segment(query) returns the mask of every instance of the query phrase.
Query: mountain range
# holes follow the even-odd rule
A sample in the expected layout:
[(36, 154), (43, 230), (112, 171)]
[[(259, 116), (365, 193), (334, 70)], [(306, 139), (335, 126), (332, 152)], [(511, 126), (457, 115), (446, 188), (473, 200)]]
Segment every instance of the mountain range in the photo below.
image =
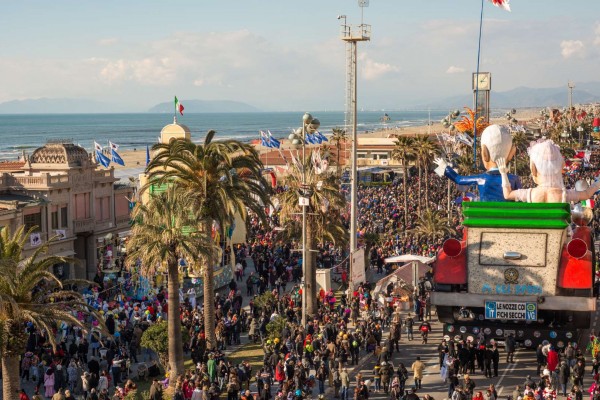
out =
[[(0, 114), (50, 114), (107, 113), (144, 112), (117, 104), (104, 102), (88, 99), (66, 98), (40, 98), (36, 99), (13, 100), (0, 103)], [(492, 91), (490, 100), (492, 109), (540, 107), (553, 107), (562, 108), (568, 104), (568, 88), (564, 87), (538, 88), (518, 87), (504, 92)], [(228, 113), (259, 112), (264, 111), (244, 102), (225, 100), (192, 100), (181, 100), (187, 113)], [(398, 104), (394, 107), (386, 108), (391, 110), (399, 106), (403, 109), (453, 109), (472, 105), (473, 99), (472, 93), (467, 92), (463, 94), (444, 98), (434, 99), (427, 103), (417, 104)], [(600, 102), (600, 82), (577, 83), (573, 91), (573, 104), (579, 104)], [(172, 113), (175, 105), (171, 102), (165, 102), (153, 106), (145, 112), (150, 113)]]
[[(195, 113), (230, 113), (253, 112), (260, 112), (260, 110), (249, 104), (237, 101), (223, 100), (180, 100), (185, 109), (184, 112)], [(155, 105), (147, 111), (153, 113), (172, 113), (174, 109), (174, 102), (166, 102)]]

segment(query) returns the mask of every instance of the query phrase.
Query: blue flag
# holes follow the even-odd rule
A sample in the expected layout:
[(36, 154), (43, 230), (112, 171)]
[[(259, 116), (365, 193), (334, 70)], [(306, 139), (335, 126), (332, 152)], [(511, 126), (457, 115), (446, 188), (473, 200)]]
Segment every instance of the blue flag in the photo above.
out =
[(311, 144), (315, 144), (315, 141), (313, 135), (309, 133), (306, 133), (305, 138), (307, 143)]
[(321, 140), (321, 142), (325, 141), (326, 142), (328, 141), (327, 137), (319, 131), (317, 131), (316, 134)]
[(260, 132), (261, 142), (261, 146), (271, 148), (273, 147), (271, 143), (269, 138), (265, 132), (261, 131)]
[(268, 132), (269, 140), (271, 147), (276, 148), (280, 148), (281, 143), (280, 142), (280, 141), (273, 137), (270, 131), (266, 131)]
[(150, 154), (149, 147), (147, 144), (146, 149), (146, 165), (147, 167), (150, 162)]
[(123, 160), (117, 152), (116, 150), (111, 148), (112, 162), (113, 162), (122, 166), (125, 166), (125, 164)]
[(96, 150), (96, 158), (97, 162), (104, 166), (106, 169), (110, 164), (110, 159), (101, 152), (102, 151)]

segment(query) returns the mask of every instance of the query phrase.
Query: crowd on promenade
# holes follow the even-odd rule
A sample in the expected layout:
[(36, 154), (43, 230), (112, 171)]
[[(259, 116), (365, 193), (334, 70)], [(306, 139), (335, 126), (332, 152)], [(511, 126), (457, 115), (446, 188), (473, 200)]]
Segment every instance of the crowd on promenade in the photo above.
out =
[[(250, 400), (250, 381), (256, 382), (260, 400), (300, 400), (308, 396), (324, 394), (326, 387), (333, 388), (335, 398), (365, 400), (373, 392), (385, 391), (393, 399), (415, 400), (420, 392), (421, 361), (416, 359), (410, 366), (394, 362), (393, 354), (399, 350), (402, 337), (411, 341), (414, 330), (427, 344), (427, 289), (419, 287), (414, 295), (415, 309), (401, 315), (398, 310), (374, 301), (370, 284), (359, 285), (350, 297), (336, 296), (333, 292), (319, 293), (319, 311), (305, 325), (301, 324), (300, 302), (301, 260), (293, 244), (281, 241), (273, 228), (279, 224), (276, 210), (264, 226), (254, 219), (249, 222), (248, 243), (235, 248), (236, 274), (225, 293), (215, 296), (218, 349), (208, 350), (204, 333), (204, 312), (193, 288), (179, 293), (182, 303), (179, 314), (190, 339), (185, 345), (186, 355), (193, 360), (194, 367), (183, 376), (153, 381), (149, 391), (155, 400), (172, 379), (176, 380), (175, 395), (177, 400), (215, 399), (226, 393), (229, 400)], [(131, 275), (123, 271), (120, 282), (108, 285), (99, 275), (97, 288), (85, 288), (84, 293), (90, 304), (101, 312), (110, 335), (105, 335), (97, 328), (87, 332), (66, 323), (50, 334), (28, 326), (29, 338), (26, 351), (21, 358), (20, 373), (22, 380), (32, 382), (35, 389), (29, 395), (58, 400), (84, 396), (85, 400), (122, 399), (137, 386), (131, 378), (129, 365), (152, 360), (152, 354), (141, 346), (141, 337), (146, 327), (165, 319), (168, 312), (166, 290), (160, 284), (138, 297), (132, 287)], [(405, 231), (415, 228), (418, 215), (418, 177), (408, 178), (408, 210), (404, 210), (402, 180), (398, 179), (386, 187), (361, 187), (359, 191), (359, 229), (363, 235), (370, 233), (383, 234), (387, 239), (374, 246), (370, 258), (372, 265), (380, 269), (384, 258), (397, 254), (435, 256), (443, 240), (417, 239)], [(486, 342), (462, 343), (451, 340), (438, 345), (443, 378), (448, 384), (448, 397), (454, 400), (496, 400), (493, 386), (479, 392), (470, 377), (478, 370), (497, 374), (498, 352)], [(561, 355), (549, 345), (538, 348), (539, 379), (532, 379), (513, 392), (513, 400), (547, 400), (571, 390), (572, 400), (581, 400), (586, 359), (567, 348)], [(248, 332), (249, 340), (261, 343), (265, 354), (262, 367), (256, 371), (247, 362), (234, 365), (222, 353), (227, 347), (241, 343), (241, 332)], [(444, 180), (431, 173), (427, 190), (423, 187), (423, 202), (428, 201), (431, 209), (445, 211), (447, 188)], [(329, 242), (319, 247), (318, 266), (331, 267), (341, 264), (348, 255)], [(366, 353), (373, 353), (378, 361), (372, 375), (350, 378), (349, 371)], [(600, 400), (600, 386), (597, 375), (600, 358), (593, 356), (594, 382), (589, 390), (593, 400)], [(579, 179), (592, 179), (592, 172), (578, 172), (566, 177), (569, 188)], [(456, 203), (453, 207), (452, 226), (461, 234), (460, 218)], [(260, 305), (251, 300), (248, 309), (243, 307), (244, 298), (262, 296), (270, 299)], [(60, 345), (54, 351), (49, 343), (48, 334), (57, 335)], [(599, 227), (600, 213), (595, 213), (595, 226)], [(98, 327), (98, 322), (89, 318), (88, 325)], [(462, 195), (453, 189), (451, 197), (456, 199)], [(403, 225), (406, 211), (409, 218), (408, 226)], [(252, 258), (253, 268), (248, 268), (247, 258)], [(159, 376), (153, 367), (149, 374)], [(523, 186), (532, 186), (524, 178)]]
[[(423, 179), (421, 185), (422, 203), (419, 209), (419, 177), (414, 174), (407, 178), (407, 210), (404, 209), (404, 191), (402, 178), (396, 177), (391, 185), (381, 186), (361, 187), (358, 193), (359, 214), (358, 227), (361, 235), (373, 234), (384, 235), (379, 245), (373, 247), (370, 256), (371, 264), (381, 270), (385, 258), (395, 255), (410, 254), (431, 257), (435, 256), (443, 243), (443, 239), (429, 239), (425, 237), (419, 238), (408, 232), (417, 226), (420, 210), (426, 209), (426, 204), (433, 210), (438, 210), (446, 217), (448, 196), (446, 180), (438, 177), (435, 173), (430, 173), (427, 180)], [(460, 201), (456, 203), (461, 194), (456, 190), (456, 186), (452, 184), (450, 196), (452, 212), (451, 225), (457, 232), (457, 236), (461, 237)], [(408, 214), (408, 225), (405, 227), (405, 214)]]

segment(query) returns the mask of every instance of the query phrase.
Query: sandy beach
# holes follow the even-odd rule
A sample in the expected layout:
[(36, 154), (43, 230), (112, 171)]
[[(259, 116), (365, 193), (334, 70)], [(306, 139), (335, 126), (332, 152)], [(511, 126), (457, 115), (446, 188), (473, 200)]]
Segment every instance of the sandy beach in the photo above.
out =
[[(408, 127), (384, 129), (375, 131), (358, 133), (359, 138), (364, 137), (390, 137), (396, 135), (405, 135), (409, 136), (420, 135), (433, 134), (447, 131), (439, 121), (433, 122), (431, 126), (424, 125)], [(125, 162), (125, 166), (121, 166), (113, 163), (110, 165), (115, 167), (116, 175), (123, 177), (129, 176), (128, 173), (130, 171), (131, 176), (136, 176), (143, 171), (146, 161), (146, 147), (133, 150), (124, 151), (119, 153)], [(514, 117), (521, 122), (525, 122), (533, 119), (537, 115), (537, 111), (533, 109), (526, 109), (524, 110), (518, 110)], [(502, 124), (506, 122), (506, 118), (492, 118), (492, 123)], [(291, 147), (291, 143), (286, 138), (282, 140), (282, 147), (286, 149)], [(327, 136), (332, 132), (322, 132)]]

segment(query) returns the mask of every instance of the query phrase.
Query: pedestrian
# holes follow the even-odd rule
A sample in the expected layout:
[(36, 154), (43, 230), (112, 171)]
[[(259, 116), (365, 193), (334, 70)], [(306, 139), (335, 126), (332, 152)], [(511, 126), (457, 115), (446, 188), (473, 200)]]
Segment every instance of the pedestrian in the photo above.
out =
[(506, 361), (508, 363), (513, 363), (514, 361), (514, 356), (516, 348), (516, 342), (513, 334), (511, 332), (506, 339), (505, 341)]
[(349, 400), (348, 394), (349, 388), (350, 379), (346, 368), (343, 368), (340, 373), (341, 393), (341, 400)]
[(408, 313), (407, 318), (406, 318), (404, 323), (408, 340), (411, 341), (413, 340), (413, 331), (414, 319), (412, 318), (411, 313)]
[(462, 390), (468, 399), (469, 399), (473, 396), (474, 390), (476, 386), (475, 382), (471, 379), (469, 374), (465, 374), (462, 386)]
[(422, 382), (423, 372), (425, 368), (425, 364), (420, 360), (420, 356), (416, 356), (416, 361), (412, 364), (411, 368), (413, 373), (414, 384), (414, 388), (417, 389), (421, 389), (422, 386)]
[(419, 329), (420, 333), (421, 331), (422, 340), (422, 344), (427, 344), (428, 336), (428, 335), (431, 331), (431, 327), (430, 323), (426, 320), (425, 320), (420, 324)]

